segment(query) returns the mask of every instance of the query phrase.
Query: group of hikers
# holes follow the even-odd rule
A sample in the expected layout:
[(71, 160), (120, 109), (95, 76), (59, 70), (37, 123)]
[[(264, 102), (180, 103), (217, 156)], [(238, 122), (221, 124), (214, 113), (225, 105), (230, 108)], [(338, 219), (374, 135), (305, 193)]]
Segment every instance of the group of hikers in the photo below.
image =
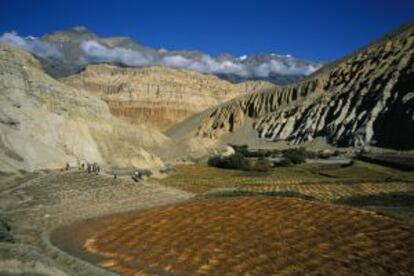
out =
[[(100, 170), (100, 166), (95, 162), (91, 163), (87, 162), (78, 162), (78, 169), (84, 171), (85, 171), (90, 174), (91, 173), (99, 174), (101, 169)], [(65, 168), (67, 172), (70, 168), (70, 164), (68, 163), (66, 163), (66, 167)]]
[(100, 167), (96, 162), (92, 163), (87, 162), (86, 165), (86, 171), (89, 173), (94, 173), (99, 174), (100, 170)]
[[(101, 169), (97, 162), (90, 163), (88, 162), (79, 162), (78, 160), (78, 170), (86, 171), (88, 174), (92, 173), (99, 174)], [(142, 175), (143, 176), (141, 172), (137, 170), (135, 170), (132, 174), (132, 179), (136, 182), (137, 182), (142, 179)], [(70, 168), (70, 164), (68, 163), (66, 163), (65, 169), (67, 172)], [(117, 174), (114, 170), (113, 172), (113, 178), (116, 179), (117, 179)]]

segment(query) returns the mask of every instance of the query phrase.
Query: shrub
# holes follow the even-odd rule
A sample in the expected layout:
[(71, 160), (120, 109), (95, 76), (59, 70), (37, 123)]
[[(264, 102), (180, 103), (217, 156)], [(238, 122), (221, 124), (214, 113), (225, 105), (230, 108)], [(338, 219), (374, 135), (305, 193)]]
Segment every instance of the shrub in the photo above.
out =
[(289, 159), (282, 159), (278, 164), (279, 166), (284, 167), (289, 167), (293, 165), (292, 161)]
[(249, 165), (249, 162), (243, 155), (236, 153), (226, 158), (225, 159), (226, 162), (225, 163), (226, 167), (232, 169), (237, 169), (244, 170), (248, 169)]
[(236, 151), (234, 152), (240, 153), (246, 157), (246, 154), (247, 156), (249, 152), (248, 148), (248, 145), (234, 145), (230, 144), (230, 146)]
[(333, 153), (330, 151), (324, 150), (326, 151), (320, 151), (318, 154), (318, 158), (325, 159), (327, 159), (333, 156)]
[(224, 162), (223, 160), (224, 158), (220, 156), (214, 156), (209, 158), (207, 164), (212, 167), (222, 167)]
[(251, 167), (250, 170), (260, 172), (268, 172), (271, 168), (272, 167), (270, 162), (268, 160), (264, 159), (259, 159), (261, 160), (257, 160)]
[(9, 221), (1, 216), (0, 217), (0, 242), (14, 242), (14, 239), (12, 234), (11, 233), (11, 228), (8, 222)]
[(145, 169), (140, 169), (138, 170), (142, 177), (143, 176), (148, 177), (148, 178), (152, 176), (152, 174), (153, 174), (151, 170)]
[(160, 169), (159, 172), (162, 173), (168, 174), (173, 173), (176, 171), (175, 167), (171, 165), (168, 164), (166, 167)]
[(241, 154), (236, 152), (236, 153), (231, 155), (227, 157), (214, 156), (209, 159), (208, 161), (208, 165), (210, 166), (227, 169), (247, 170), (249, 167), (249, 161)]
[(305, 150), (307, 149), (303, 148), (294, 148), (292, 149), (288, 149), (283, 151), (283, 156), (287, 159), (288, 159), (294, 164), (299, 164), (304, 163), (306, 158), (310, 157), (310, 153)]

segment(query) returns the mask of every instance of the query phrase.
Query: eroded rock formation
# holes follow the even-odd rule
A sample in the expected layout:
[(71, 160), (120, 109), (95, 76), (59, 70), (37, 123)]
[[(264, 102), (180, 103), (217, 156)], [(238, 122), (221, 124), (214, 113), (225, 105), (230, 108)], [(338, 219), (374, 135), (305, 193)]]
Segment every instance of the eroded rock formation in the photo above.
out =
[(77, 88), (87, 89), (98, 95), (109, 105), (111, 113), (136, 125), (144, 125), (151, 129), (164, 130), (192, 115), (236, 97), (259, 89), (275, 86), (266, 82), (249, 82), (236, 85), (212, 76), (189, 71), (179, 70), (156, 66), (142, 69), (124, 68), (107, 65), (90, 65), (81, 73), (61, 80), (65, 83)]
[(163, 164), (160, 158), (151, 152), (151, 148), (160, 148), (170, 142), (168, 138), (159, 133), (131, 125), (112, 116), (106, 103), (98, 97), (83, 90), (77, 90), (58, 81), (45, 74), (37, 60), (31, 55), (23, 51), (7, 46), (0, 46), (0, 171), (13, 172), (19, 170), (31, 171), (46, 168), (63, 168), (67, 161), (74, 165), (78, 159), (113, 166), (157, 167)]
[(203, 137), (218, 138), (226, 133), (230, 133), (244, 125), (247, 117), (255, 119), (253, 125), (259, 137), (271, 141), (286, 140), (293, 144), (297, 144), (313, 140), (317, 137), (325, 137), (329, 143), (338, 146), (361, 146), (370, 145), (398, 149), (414, 149), (414, 26), (410, 25), (397, 32), (390, 35), (347, 58), (324, 68), (306, 80), (294, 85), (274, 88), (266, 91), (253, 93), (233, 100), (207, 112), (197, 130), (197, 135)]

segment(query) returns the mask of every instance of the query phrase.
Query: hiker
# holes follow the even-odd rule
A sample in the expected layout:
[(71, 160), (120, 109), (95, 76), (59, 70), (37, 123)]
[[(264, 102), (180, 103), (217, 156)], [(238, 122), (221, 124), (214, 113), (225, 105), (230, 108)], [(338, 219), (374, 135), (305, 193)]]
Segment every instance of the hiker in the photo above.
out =
[(133, 174), (132, 179), (136, 182), (138, 182), (141, 177), (141, 175), (139, 171), (135, 171)]
[(91, 169), (92, 169), (91, 165), (88, 161), (87, 166), (87, 170), (88, 174), (91, 173)]
[(96, 162), (95, 165), (96, 163), (95, 168), (96, 175), (98, 175), (100, 171), (100, 167)]
[(70, 167), (69, 163), (66, 163), (66, 171), (68, 171)]

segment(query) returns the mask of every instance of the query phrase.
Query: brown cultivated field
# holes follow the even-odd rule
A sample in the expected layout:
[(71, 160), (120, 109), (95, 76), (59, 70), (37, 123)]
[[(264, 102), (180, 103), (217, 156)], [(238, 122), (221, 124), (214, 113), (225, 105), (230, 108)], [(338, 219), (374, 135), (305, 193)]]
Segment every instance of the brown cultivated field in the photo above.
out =
[[(312, 201), (264, 197), (239, 197), (241, 198), (206, 200), (182, 203), (132, 214), (114, 216), (101, 220), (99, 228), (84, 238), (84, 248), (90, 253), (101, 257), (99, 265), (125, 275), (165, 274), (172, 275), (304, 275), (414, 275), (414, 225), (407, 222), (392, 219), (369, 212)], [(84, 222), (82, 228), (88, 227)]]
[(196, 193), (200, 197), (220, 197), (261, 195), (281, 197), (290, 197), (304, 199), (311, 199), (319, 201), (351, 206), (374, 211), (393, 217), (414, 221), (414, 171), (404, 171), (362, 161), (355, 160), (352, 165), (346, 166), (327, 164), (305, 164), (289, 167), (276, 167), (265, 173), (258, 172), (229, 170), (212, 167), (200, 164), (176, 166), (177, 171), (166, 178), (159, 180), (161, 184)]
[[(266, 192), (267, 191), (277, 191), (291, 189), (296, 192), (306, 192), (310, 191), (310, 195), (318, 197), (318, 191), (321, 190), (320, 199), (322, 200), (343, 195), (353, 195), (352, 192), (361, 193), (378, 193), (383, 191), (390, 192), (403, 192), (407, 191), (414, 181), (414, 172), (405, 172), (378, 165), (368, 163), (360, 161), (355, 161), (353, 165), (348, 167), (343, 167), (335, 165), (318, 165), (306, 164), (290, 167), (281, 167), (275, 168), (266, 173), (252, 172), (246, 172), (216, 168), (205, 165), (183, 165), (177, 166), (177, 171), (170, 176), (160, 180), (158, 182), (164, 185), (195, 193), (203, 193), (211, 191), (215, 189), (230, 188), (236, 188), (242, 190)], [(326, 185), (324, 184), (337, 184), (335, 185)], [(377, 186), (373, 183), (379, 183)]]

